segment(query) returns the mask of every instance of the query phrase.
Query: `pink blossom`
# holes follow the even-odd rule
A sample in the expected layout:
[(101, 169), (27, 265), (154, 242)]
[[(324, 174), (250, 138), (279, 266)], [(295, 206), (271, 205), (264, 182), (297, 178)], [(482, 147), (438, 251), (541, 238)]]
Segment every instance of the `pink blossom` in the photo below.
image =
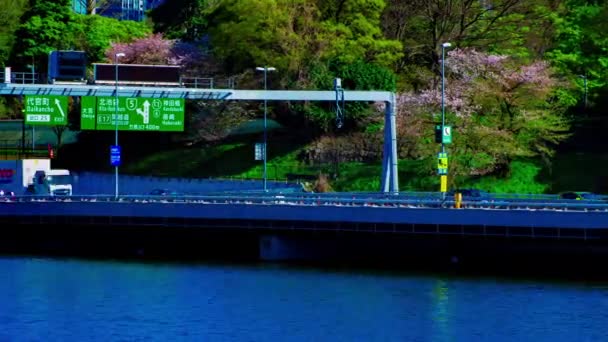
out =
[(106, 52), (106, 56), (109, 62), (113, 63), (115, 54), (124, 52), (125, 56), (120, 58), (120, 63), (129, 64), (149, 64), (172, 65), (180, 65), (184, 66), (194, 62), (200, 58), (201, 53), (194, 45), (173, 40), (164, 39), (162, 33), (157, 33), (144, 38), (138, 39), (130, 43), (116, 43)]

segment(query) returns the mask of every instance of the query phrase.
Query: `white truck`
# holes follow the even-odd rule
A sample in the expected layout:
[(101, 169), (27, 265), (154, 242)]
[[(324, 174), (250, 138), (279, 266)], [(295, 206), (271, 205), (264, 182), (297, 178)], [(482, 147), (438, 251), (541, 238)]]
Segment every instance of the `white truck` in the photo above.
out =
[(7, 192), (12, 192), (18, 195), (24, 194), (54, 196), (72, 196), (72, 181), (70, 171), (63, 169), (52, 169), (50, 159), (22, 159), (20, 160), (4, 160), (0, 161), (0, 190)]

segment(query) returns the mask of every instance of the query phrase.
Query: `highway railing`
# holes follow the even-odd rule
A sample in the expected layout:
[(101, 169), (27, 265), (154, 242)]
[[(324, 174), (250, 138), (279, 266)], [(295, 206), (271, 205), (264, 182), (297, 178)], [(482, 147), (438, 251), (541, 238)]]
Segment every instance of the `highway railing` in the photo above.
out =
[[(20, 84), (34, 84), (38, 82), (38, 78), (39, 74), (30, 72), (11, 72), (10, 77), (11, 83)], [(6, 73), (4, 67), (0, 72), (0, 83), (4, 82)]]
[(181, 86), (188, 88), (216, 89), (234, 89), (236, 81), (234, 77), (220, 78), (215, 78), (207, 77), (209, 78), (199, 77), (181, 77)]
[(540, 210), (563, 211), (608, 211), (608, 203), (601, 201), (549, 200), (520, 200), (498, 199), (487, 201), (462, 201), (462, 209), (455, 209), (455, 202), (451, 200), (420, 198), (384, 198), (360, 196), (342, 196), (334, 194), (294, 194), (264, 193), (266, 194), (226, 195), (167, 196), (133, 195), (129, 196), (97, 195), (51, 196), (40, 196), (32, 195), (0, 197), (0, 205), (9, 203), (22, 202), (96, 202), (139, 203), (165, 203), (189, 205), (221, 204), (232, 205), (283, 205), (306, 206), (365, 207), (422, 209), (436, 208), (459, 210), (475, 209), (492, 210)]
[[(177, 86), (189, 88), (214, 89), (235, 89), (236, 83), (235, 77), (181, 77), (178, 82), (167, 84), (131, 81), (131, 82), (120, 81), (118, 85), (125, 86), (131, 85), (140, 86)], [(44, 84), (40, 73), (24, 72), (10, 72), (10, 83), (17, 84)], [(4, 83), (6, 72), (3, 67), (0, 71), (0, 83)], [(93, 83), (102, 84), (109, 84), (113, 85), (115, 81), (93, 81)], [(81, 84), (86, 84), (86, 80), (81, 82), (57, 82), (57, 84), (68, 84), (72, 83)]]

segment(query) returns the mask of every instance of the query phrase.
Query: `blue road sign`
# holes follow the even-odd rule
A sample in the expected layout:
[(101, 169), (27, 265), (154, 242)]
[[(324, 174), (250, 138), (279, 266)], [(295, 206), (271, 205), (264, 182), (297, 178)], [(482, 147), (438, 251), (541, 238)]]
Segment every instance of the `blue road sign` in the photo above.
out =
[(112, 166), (120, 166), (121, 160), (121, 148), (122, 147), (113, 145), (114, 146), (110, 146), (110, 162)]

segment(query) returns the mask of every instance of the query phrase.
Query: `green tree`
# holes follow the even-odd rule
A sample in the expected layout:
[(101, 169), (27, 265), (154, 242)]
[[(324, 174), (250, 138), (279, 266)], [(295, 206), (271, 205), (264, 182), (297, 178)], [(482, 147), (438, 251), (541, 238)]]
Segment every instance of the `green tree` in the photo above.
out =
[(593, 2), (578, 0), (566, 0), (552, 16), (555, 27), (555, 43), (545, 55), (562, 75), (567, 77), (579, 87), (571, 90), (564, 89), (563, 97), (570, 105), (583, 98), (584, 82), (579, 76), (584, 76), (588, 79), (587, 86), (591, 102), (600, 96), (599, 90), (607, 91), (608, 83), (605, 76), (608, 72), (608, 57), (606, 53), (608, 49), (608, 23), (605, 19), (608, 15), (608, 4), (604, 1)]
[(399, 41), (385, 38), (381, 25), (381, 16), (386, 5), (384, 0), (320, 0), (317, 5), (321, 10), (321, 23), (323, 30), (322, 40), (327, 46), (324, 57), (337, 60), (345, 65), (360, 60), (388, 67), (392, 67), (397, 60), (402, 57), (402, 47)]
[(78, 16), (76, 21), (72, 26), (73, 33), (75, 37), (74, 44), (75, 48), (86, 51), (89, 62), (98, 62), (105, 61), (105, 55), (107, 50), (111, 48), (112, 43), (127, 43), (148, 36), (152, 30), (147, 24), (128, 20), (122, 21), (116, 19), (99, 16)]
[(218, 59), (223, 60), (227, 68), (236, 71), (250, 70), (260, 65), (271, 65), (280, 70), (283, 76), (296, 76), (306, 68), (307, 63), (312, 59), (316, 52), (322, 48), (317, 38), (320, 29), (318, 21), (318, 11), (309, 1), (303, 0), (286, 1), (226, 0), (209, 12), (209, 33), (213, 52)]
[(150, 11), (149, 16), (152, 20), (154, 24), (154, 32), (163, 32), (168, 39), (181, 39), (185, 41), (195, 41), (200, 39), (205, 33), (207, 29), (207, 21), (204, 14), (210, 9), (214, 1), (204, 0), (174, 0), (172, 1), (166, 1), (161, 5)]
[(0, 65), (6, 65), (15, 41), (15, 32), (18, 28), (20, 19), (23, 13), (26, 11), (28, 2), (27, 0), (0, 0), (0, 8), (2, 9), (0, 12)]
[[(464, 48), (468, 47), (493, 53), (524, 57), (540, 57), (533, 54), (531, 47), (537, 45), (538, 36), (544, 37), (547, 11), (549, 0), (508, 0), (484, 1), (458, 0), (454, 1), (436, 0), (390, 0), (389, 5), (384, 14), (383, 28), (387, 37), (401, 42), (403, 47), (403, 56), (398, 65), (396, 72), (403, 76), (404, 83), (400, 86), (414, 89), (423, 88), (429, 83), (436, 82), (441, 56), (441, 43), (451, 42), (453, 46)], [(544, 52), (543, 48), (538, 48), (538, 55)]]
[[(73, 47), (73, 32), (71, 26), (75, 20), (75, 16), (71, 10), (71, 0), (30, 0), (30, 8), (22, 15), (21, 24), (16, 32), (16, 38), (20, 43), (13, 48), (12, 59), (13, 65), (22, 65), (27, 64), (33, 58), (38, 61), (43, 59), (46, 64), (46, 56), (51, 50), (65, 49), (69, 49)], [(38, 66), (44, 63), (38, 62)]]
[(241, 70), (259, 65), (269, 64), (289, 73), (297, 79), (305, 77), (311, 62), (320, 61), (326, 63), (330, 61), (346, 64), (361, 60), (384, 66), (389, 66), (401, 57), (401, 46), (399, 42), (385, 39), (380, 28), (380, 17), (385, 4), (382, 0), (366, 1), (346, 1), (338, 17), (325, 7), (321, 11), (317, 3), (305, 0), (286, 1), (226, 0), (209, 12), (209, 32), (214, 52), (237, 70)]
[[(395, 77), (390, 68), (401, 56), (401, 46), (399, 42), (383, 38), (380, 26), (381, 14), (385, 4), (382, 0), (367, 1), (357, 0), (329, 3), (321, 1), (297, 0), (291, 1), (225, 0), (208, 12), (209, 25), (208, 30), (214, 55), (234, 71), (250, 70), (257, 66), (269, 65), (278, 69), (277, 76), (281, 78), (280, 86), (303, 89), (333, 89), (333, 79), (341, 76), (347, 89), (376, 90), (395, 90)], [(320, 132), (328, 131), (335, 116), (334, 109), (321, 105), (296, 104), (290, 108), (313, 124), (309, 127)], [(368, 105), (357, 104), (349, 109), (351, 128), (357, 126), (356, 119), (366, 117), (372, 112)], [(282, 121), (287, 124), (303, 122), (291, 116)]]

